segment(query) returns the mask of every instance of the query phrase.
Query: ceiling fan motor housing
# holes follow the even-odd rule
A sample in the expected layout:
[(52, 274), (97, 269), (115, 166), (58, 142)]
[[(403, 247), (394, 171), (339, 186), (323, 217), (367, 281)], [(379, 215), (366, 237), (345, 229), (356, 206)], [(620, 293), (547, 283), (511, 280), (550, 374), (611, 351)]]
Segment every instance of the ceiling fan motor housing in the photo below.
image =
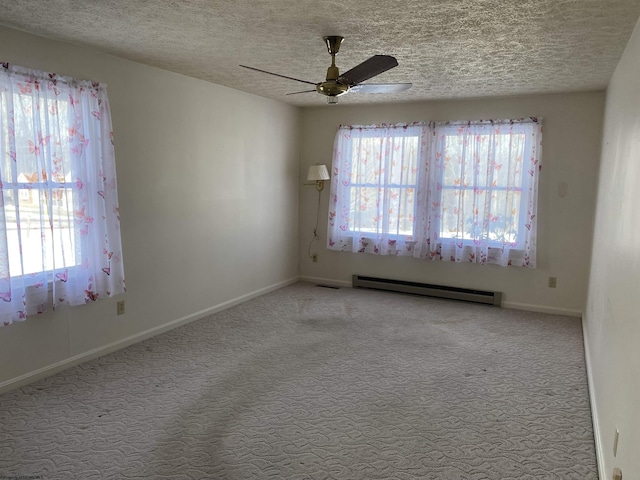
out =
[(348, 92), (349, 86), (338, 82), (335, 80), (327, 80), (327, 81), (317, 84), (316, 89), (318, 93), (328, 96), (337, 96), (342, 95)]

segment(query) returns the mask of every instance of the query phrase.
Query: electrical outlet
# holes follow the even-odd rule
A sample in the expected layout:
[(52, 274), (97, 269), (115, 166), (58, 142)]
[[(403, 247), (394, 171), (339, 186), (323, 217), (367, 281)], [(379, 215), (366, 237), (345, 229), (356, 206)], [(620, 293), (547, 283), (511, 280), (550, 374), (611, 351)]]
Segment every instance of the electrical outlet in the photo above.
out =
[(123, 315), (125, 312), (125, 301), (123, 300), (117, 302), (117, 315)]
[(617, 455), (618, 444), (619, 438), (619, 430), (616, 428), (614, 436), (613, 447), (613, 454), (615, 458)]
[(548, 280), (548, 287), (551, 288), (556, 288), (557, 281), (557, 277), (549, 277)]
[(317, 263), (318, 261), (318, 256), (317, 254), (313, 254), (312, 257), (312, 261), (313, 263)]

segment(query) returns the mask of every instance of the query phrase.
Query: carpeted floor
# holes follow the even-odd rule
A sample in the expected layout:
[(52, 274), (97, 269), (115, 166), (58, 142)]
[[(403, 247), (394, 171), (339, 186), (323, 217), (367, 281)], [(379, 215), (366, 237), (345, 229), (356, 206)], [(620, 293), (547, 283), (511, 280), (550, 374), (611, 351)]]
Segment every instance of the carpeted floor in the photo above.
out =
[(153, 479), (426, 479), (449, 480), (597, 479), (597, 474), (580, 323), (579, 319), (345, 287), (337, 291), (299, 283), (74, 368), (0, 397), (0, 477), (33, 476), (47, 480), (58, 479), (148, 478)]

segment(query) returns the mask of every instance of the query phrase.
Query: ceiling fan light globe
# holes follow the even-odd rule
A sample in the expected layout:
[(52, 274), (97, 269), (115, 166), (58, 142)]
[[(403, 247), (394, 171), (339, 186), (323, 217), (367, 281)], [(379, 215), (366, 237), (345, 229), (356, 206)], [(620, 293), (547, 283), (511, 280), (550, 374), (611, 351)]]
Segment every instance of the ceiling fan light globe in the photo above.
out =
[(327, 103), (330, 105), (334, 105), (338, 104), (338, 97), (336, 96), (327, 96)]

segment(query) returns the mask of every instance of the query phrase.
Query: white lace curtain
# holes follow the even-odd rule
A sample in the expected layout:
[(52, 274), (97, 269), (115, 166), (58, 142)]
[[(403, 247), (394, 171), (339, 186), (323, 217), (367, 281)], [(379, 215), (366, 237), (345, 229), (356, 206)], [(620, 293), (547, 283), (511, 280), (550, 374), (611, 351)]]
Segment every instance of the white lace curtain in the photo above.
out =
[(105, 85), (2, 64), (0, 70), (0, 186), (1, 194), (0, 227), (0, 323), (6, 325), (61, 303), (77, 305), (125, 292), (114, 152), (110, 112)]
[(536, 118), (513, 120), (498, 120), (401, 125), (342, 126), (338, 130), (334, 146), (327, 247), (334, 250), (379, 254), (405, 255), (436, 260), (535, 267), (536, 258), (537, 190), (541, 150), (541, 121)]

